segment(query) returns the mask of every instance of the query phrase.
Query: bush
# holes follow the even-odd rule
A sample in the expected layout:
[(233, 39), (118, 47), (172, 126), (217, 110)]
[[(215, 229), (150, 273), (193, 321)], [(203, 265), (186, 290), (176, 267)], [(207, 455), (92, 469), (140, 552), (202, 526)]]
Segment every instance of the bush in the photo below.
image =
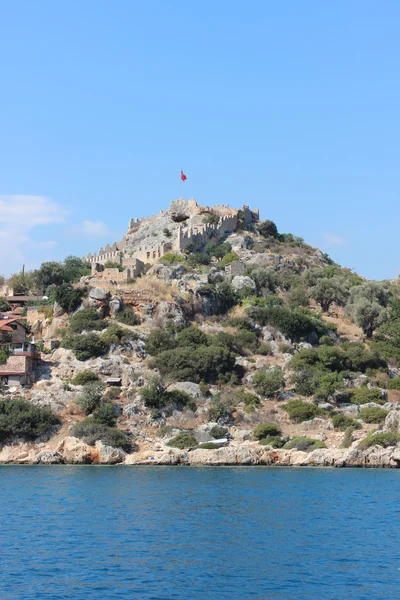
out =
[(77, 374), (70, 382), (74, 385), (84, 385), (91, 382), (98, 381), (99, 379), (98, 375), (93, 372), (89, 370), (85, 371), (83, 371)]
[(188, 394), (180, 390), (176, 390), (168, 391), (164, 380), (160, 377), (154, 376), (145, 387), (141, 389), (140, 396), (146, 407), (154, 409), (160, 409), (172, 404), (176, 404), (180, 407), (184, 407), (192, 404), (193, 400)]
[(366, 423), (370, 423), (379, 424), (383, 422), (389, 413), (390, 412), (386, 410), (378, 407), (366, 407), (361, 409), (359, 414), (359, 418), (360, 418)]
[(382, 396), (381, 390), (377, 388), (368, 388), (364, 387), (355, 389), (349, 391), (352, 403), (362, 405), (362, 404), (371, 403), (384, 404), (384, 400)]
[(68, 336), (62, 342), (62, 347), (72, 350), (79, 361), (84, 361), (94, 357), (102, 356), (108, 352), (109, 348), (109, 344), (95, 333), (82, 334), (84, 335)]
[(188, 256), (187, 261), (187, 262), (190, 266), (195, 267), (199, 265), (209, 265), (211, 261), (211, 259), (209, 255), (204, 253), (198, 252), (193, 252)]
[(54, 294), (54, 299), (63, 309), (65, 311), (69, 313), (77, 309), (86, 293), (83, 288), (75, 288), (68, 284), (63, 284), (56, 288)]
[(121, 394), (121, 390), (115, 387), (111, 387), (103, 396), (103, 402), (108, 403), (113, 401), (119, 398)]
[(284, 383), (283, 373), (281, 367), (276, 367), (267, 372), (265, 369), (261, 369), (254, 375), (253, 382), (255, 386), (257, 392), (264, 396), (268, 397), (272, 397), (283, 387)]
[(218, 422), (221, 420), (226, 422), (232, 418), (231, 406), (222, 401), (220, 397), (216, 397), (210, 404), (208, 411), (208, 417), (210, 421), (214, 421)]
[(170, 264), (177, 263), (181, 263), (185, 260), (183, 256), (179, 254), (173, 253), (169, 252), (171, 253), (166, 253), (162, 258), (163, 261), (167, 261)]
[(93, 415), (93, 419), (97, 422), (107, 426), (111, 426), (115, 425), (116, 417), (112, 403), (103, 403), (94, 411)]
[(225, 437), (228, 432), (227, 428), (216, 425), (217, 426), (213, 426), (213, 427), (210, 431), (211, 436), (215, 439), (220, 439)]
[(69, 323), (69, 331), (72, 333), (81, 333), (84, 331), (89, 331), (100, 330), (104, 329), (107, 325), (107, 321), (103, 320), (100, 316), (96, 309), (92, 308), (84, 308), (80, 310), (70, 318)]
[(308, 335), (315, 331), (319, 336), (327, 333), (327, 325), (319, 318), (313, 315), (305, 309), (291, 309), (287, 307), (273, 306), (257, 307), (250, 309), (250, 315), (263, 326), (267, 325), (271, 325), (279, 329), (285, 335), (292, 339), (299, 339)]
[(128, 336), (136, 335), (126, 329), (121, 327), (116, 323), (111, 323), (107, 328), (101, 335), (101, 340), (109, 346), (114, 345), (118, 346), (123, 342), (125, 337)]
[(218, 262), (218, 267), (224, 267), (230, 264), (239, 260), (239, 256), (235, 253), (231, 252), (227, 254)]
[(133, 311), (132, 307), (126, 306), (117, 314), (116, 319), (117, 321), (127, 325), (133, 326), (140, 325), (140, 319), (138, 315)]
[(278, 436), (267, 436), (259, 440), (259, 444), (264, 446), (269, 445), (273, 447), (274, 448), (282, 448), (285, 444), (285, 440), (282, 438)]
[(6, 312), (11, 310), (11, 308), (10, 306), (4, 297), (0, 297), (0, 312)]
[(400, 440), (400, 435), (395, 432), (389, 432), (387, 433), (372, 433), (362, 440), (359, 445), (360, 449), (365, 449), (375, 445), (381, 446), (383, 447), (396, 446)]
[(325, 443), (319, 440), (314, 439), (305, 437), (293, 437), (290, 441), (286, 443), (284, 447), (287, 449), (294, 449), (305, 452), (310, 452), (316, 449), (322, 448), (326, 448)]
[(176, 347), (177, 344), (172, 331), (168, 329), (157, 329), (152, 330), (146, 339), (145, 344), (147, 353), (154, 356), (164, 351), (170, 350)]
[(344, 435), (343, 440), (340, 447), (343, 448), (349, 448), (352, 444), (354, 440), (353, 435), (353, 429), (351, 428), (349, 428), (345, 430), (345, 434)]
[(268, 437), (273, 437), (281, 435), (281, 431), (279, 427), (273, 424), (267, 423), (262, 423), (257, 426), (253, 432), (254, 437), (258, 440)]
[(122, 431), (102, 424), (98, 422), (93, 418), (87, 418), (82, 421), (74, 425), (71, 432), (71, 435), (83, 440), (88, 445), (93, 446), (96, 441), (101, 441), (106, 445), (127, 450), (129, 445), (126, 437)]
[(197, 447), (197, 441), (194, 435), (189, 433), (179, 433), (167, 443), (168, 446), (177, 448), (182, 449), (192, 448)]
[(279, 236), (278, 230), (276, 224), (271, 220), (260, 221), (257, 227), (259, 234), (266, 238), (272, 237), (273, 238), (277, 239)]
[(255, 409), (260, 407), (261, 403), (260, 399), (255, 395), (245, 390), (238, 390), (235, 394), (235, 398), (238, 403), (244, 403), (244, 407), (246, 412), (253, 412)]
[(52, 426), (60, 424), (60, 420), (49, 408), (37, 406), (21, 399), (16, 399), (12, 400), (0, 400), (0, 441), (3, 442), (13, 437), (19, 437), (28, 440), (33, 440), (47, 433)]
[(361, 425), (354, 419), (350, 417), (346, 416), (342, 414), (337, 414), (332, 417), (332, 423), (335, 428), (344, 431), (347, 429), (358, 430), (356, 429), (361, 429)]
[(77, 398), (76, 403), (85, 413), (87, 415), (91, 414), (94, 410), (100, 406), (102, 399), (103, 385), (99, 382), (92, 382), (85, 385), (84, 389), (81, 395)]
[(236, 358), (234, 353), (223, 347), (217, 346), (198, 346), (195, 351), (190, 347), (177, 348), (159, 353), (153, 360), (151, 366), (159, 370), (162, 376), (168, 376), (170, 379), (178, 381), (192, 381), (198, 383), (202, 380), (206, 382), (214, 382), (222, 374), (229, 373), (234, 370)]
[(176, 339), (176, 343), (178, 347), (191, 347), (195, 348), (201, 345), (205, 346), (209, 345), (209, 338), (205, 332), (200, 329), (196, 327), (191, 326), (184, 329), (177, 334)]
[(391, 390), (400, 390), (400, 377), (396, 377), (389, 380), (388, 385), (388, 389)]
[(296, 423), (300, 423), (304, 421), (310, 420), (316, 417), (320, 412), (316, 406), (307, 402), (297, 399), (289, 401), (289, 402), (281, 406), (288, 413), (291, 420)]
[(204, 442), (206, 443), (202, 443), (199, 447), (202, 449), (208, 449), (213, 450), (211, 449), (216, 449), (220, 448), (220, 445), (216, 444), (212, 442)]

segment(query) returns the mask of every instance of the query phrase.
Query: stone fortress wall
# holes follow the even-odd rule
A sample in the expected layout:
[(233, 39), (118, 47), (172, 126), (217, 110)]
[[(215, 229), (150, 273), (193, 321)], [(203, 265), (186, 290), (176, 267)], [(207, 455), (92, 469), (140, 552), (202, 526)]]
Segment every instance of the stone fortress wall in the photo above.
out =
[[(96, 254), (89, 253), (85, 259), (92, 265), (92, 274), (106, 276), (106, 272), (117, 281), (138, 276), (143, 271), (145, 263), (154, 264), (167, 253), (172, 252), (180, 253), (191, 243), (196, 250), (201, 249), (204, 244), (211, 240), (219, 241), (227, 234), (235, 231), (238, 225), (239, 215), (247, 227), (260, 219), (258, 209), (250, 210), (248, 206), (244, 205), (241, 210), (232, 208), (227, 205), (217, 205), (210, 207), (198, 205), (194, 197), (187, 202), (182, 198), (172, 202), (168, 209), (150, 217), (139, 219), (130, 219), (127, 234), (119, 243), (108, 244)], [(133, 247), (127, 247), (127, 237), (132, 236), (149, 226), (156, 227), (160, 234), (156, 240), (150, 235), (145, 236)], [(161, 233), (166, 223), (173, 223), (175, 236), (166, 242)], [(108, 262), (114, 262), (125, 267), (125, 272), (117, 274), (118, 269), (111, 269), (104, 270), (104, 265)], [(218, 217), (218, 223), (199, 223), (200, 216), (214, 215)]]

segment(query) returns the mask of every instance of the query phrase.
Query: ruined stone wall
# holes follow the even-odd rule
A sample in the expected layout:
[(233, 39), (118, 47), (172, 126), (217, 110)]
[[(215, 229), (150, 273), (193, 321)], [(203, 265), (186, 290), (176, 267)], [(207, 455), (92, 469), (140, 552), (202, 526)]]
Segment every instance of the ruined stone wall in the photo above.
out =
[(220, 239), (227, 233), (235, 231), (238, 219), (236, 214), (231, 216), (224, 216), (220, 217), (219, 222), (215, 224), (207, 223), (195, 228), (189, 227), (186, 228), (180, 227), (177, 238), (175, 248), (178, 252), (182, 250), (190, 244), (193, 244), (194, 248), (199, 248), (211, 239)]

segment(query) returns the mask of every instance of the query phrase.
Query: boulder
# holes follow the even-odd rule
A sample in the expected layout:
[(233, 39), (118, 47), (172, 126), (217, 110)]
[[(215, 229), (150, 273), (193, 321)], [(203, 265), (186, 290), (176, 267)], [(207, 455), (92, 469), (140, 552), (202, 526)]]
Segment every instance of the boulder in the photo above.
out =
[(103, 464), (115, 464), (123, 462), (126, 456), (126, 452), (119, 448), (115, 448), (104, 444), (100, 441), (97, 441), (95, 445), (98, 455), (98, 463)]
[(61, 317), (64, 313), (65, 312), (63, 308), (56, 302), (55, 302), (53, 306), (53, 316), (56, 317)]
[(56, 451), (43, 450), (36, 455), (32, 462), (35, 464), (59, 464), (63, 462), (62, 456)]
[(244, 289), (251, 289), (252, 291), (256, 291), (256, 285), (254, 281), (254, 280), (247, 276), (235, 276), (232, 281), (232, 286), (235, 291), (240, 291)]
[(65, 463), (72, 464), (84, 464), (91, 463), (93, 460), (94, 449), (79, 439), (71, 436), (64, 438), (57, 448), (57, 452), (61, 455)]
[(110, 294), (108, 291), (103, 288), (99, 287), (95, 287), (97, 288), (92, 288), (89, 292), (89, 298), (94, 299), (94, 300), (103, 302), (107, 300), (109, 298)]
[(120, 298), (113, 296), (109, 303), (110, 314), (115, 317), (120, 311), (122, 307), (122, 302)]
[(168, 391), (177, 390), (183, 391), (195, 399), (199, 399), (203, 398), (199, 385), (195, 383), (191, 382), (178, 382), (173, 384), (168, 387)]

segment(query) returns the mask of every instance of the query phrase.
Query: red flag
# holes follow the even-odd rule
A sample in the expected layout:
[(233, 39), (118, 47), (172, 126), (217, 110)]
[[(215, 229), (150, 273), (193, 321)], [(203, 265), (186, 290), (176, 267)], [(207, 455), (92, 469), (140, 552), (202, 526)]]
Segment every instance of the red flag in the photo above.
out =
[(186, 175), (184, 174), (182, 170), (181, 171), (181, 180), (184, 181), (187, 179)]

